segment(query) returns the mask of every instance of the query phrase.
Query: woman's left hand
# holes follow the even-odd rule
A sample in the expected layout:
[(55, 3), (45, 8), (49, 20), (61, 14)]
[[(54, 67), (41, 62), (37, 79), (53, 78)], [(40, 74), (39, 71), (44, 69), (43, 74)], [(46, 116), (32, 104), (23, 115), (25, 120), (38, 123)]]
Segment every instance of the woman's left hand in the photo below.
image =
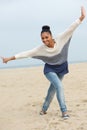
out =
[(79, 19), (81, 20), (79, 21), (83, 21), (83, 20), (86, 16), (86, 11), (84, 7), (82, 5), (81, 10), (81, 15)]

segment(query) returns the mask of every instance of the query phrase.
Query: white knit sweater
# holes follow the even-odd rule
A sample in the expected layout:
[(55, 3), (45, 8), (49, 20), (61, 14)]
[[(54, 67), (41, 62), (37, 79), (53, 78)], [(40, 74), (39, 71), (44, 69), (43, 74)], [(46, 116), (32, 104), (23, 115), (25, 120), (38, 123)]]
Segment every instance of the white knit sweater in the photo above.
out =
[(44, 61), (46, 63), (53, 65), (59, 64), (59, 65), (65, 62), (66, 60), (67, 62), (68, 52), (68, 48), (70, 41), (71, 38), (74, 31), (78, 26), (81, 22), (78, 18), (75, 22), (70, 25), (70, 27), (60, 34), (54, 39), (55, 41), (55, 43), (54, 48), (50, 48), (45, 45), (45, 44), (40, 45), (40, 46), (35, 48), (31, 50), (25, 51), (15, 55), (16, 60), (17, 59), (26, 58), (28, 57), (40, 59)]

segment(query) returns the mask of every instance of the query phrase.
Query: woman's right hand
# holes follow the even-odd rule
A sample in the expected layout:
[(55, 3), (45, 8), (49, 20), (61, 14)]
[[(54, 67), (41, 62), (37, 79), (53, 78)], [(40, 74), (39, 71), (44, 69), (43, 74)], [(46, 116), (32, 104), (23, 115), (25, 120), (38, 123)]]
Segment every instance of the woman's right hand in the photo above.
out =
[(14, 57), (16, 56), (11, 56), (13, 57), (4, 58), (6, 57), (1, 57), (1, 58), (3, 62), (3, 63), (7, 63), (9, 61), (17, 59)]
[(1, 57), (3, 63), (7, 63), (9, 60), (9, 58), (7, 58)]

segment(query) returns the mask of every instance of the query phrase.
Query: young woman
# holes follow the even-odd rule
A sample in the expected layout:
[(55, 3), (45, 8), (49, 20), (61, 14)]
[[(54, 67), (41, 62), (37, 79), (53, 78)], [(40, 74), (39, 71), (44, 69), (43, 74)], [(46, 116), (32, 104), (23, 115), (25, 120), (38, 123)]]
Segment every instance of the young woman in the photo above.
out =
[(28, 57), (40, 59), (44, 61), (45, 63), (44, 69), (44, 73), (46, 77), (50, 82), (50, 87), (49, 87), (47, 95), (41, 111), (40, 113), (41, 115), (46, 114), (46, 112), (53, 98), (55, 93), (56, 93), (57, 98), (60, 108), (60, 109), (62, 113), (62, 117), (65, 119), (67, 119), (69, 116), (67, 112), (67, 109), (65, 101), (64, 92), (62, 82), (62, 80), (65, 74), (68, 73), (68, 63), (67, 59), (68, 55), (68, 49), (71, 38), (74, 31), (83, 20), (85, 18), (86, 14), (84, 7), (81, 7), (81, 16), (66, 30), (62, 33), (60, 34), (55, 38), (52, 37), (52, 32), (51, 34), (50, 27), (48, 26), (44, 26), (42, 27), (41, 36), (42, 41), (44, 44), (31, 50), (26, 51), (15, 55), (16, 56), (9, 57), (7, 58), (1, 57), (3, 61), (3, 63), (7, 63), (9, 61), (23, 58), (27, 58)]

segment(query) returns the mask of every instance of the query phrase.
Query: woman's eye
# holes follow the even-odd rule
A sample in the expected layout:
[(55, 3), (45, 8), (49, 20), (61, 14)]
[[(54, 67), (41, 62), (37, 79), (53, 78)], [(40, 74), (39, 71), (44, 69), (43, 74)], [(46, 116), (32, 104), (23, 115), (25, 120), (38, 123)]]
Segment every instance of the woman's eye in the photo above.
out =
[(47, 39), (48, 39), (48, 37), (44, 37)]
[(47, 39), (48, 39), (48, 36), (44, 37), (42, 37), (42, 40)]

